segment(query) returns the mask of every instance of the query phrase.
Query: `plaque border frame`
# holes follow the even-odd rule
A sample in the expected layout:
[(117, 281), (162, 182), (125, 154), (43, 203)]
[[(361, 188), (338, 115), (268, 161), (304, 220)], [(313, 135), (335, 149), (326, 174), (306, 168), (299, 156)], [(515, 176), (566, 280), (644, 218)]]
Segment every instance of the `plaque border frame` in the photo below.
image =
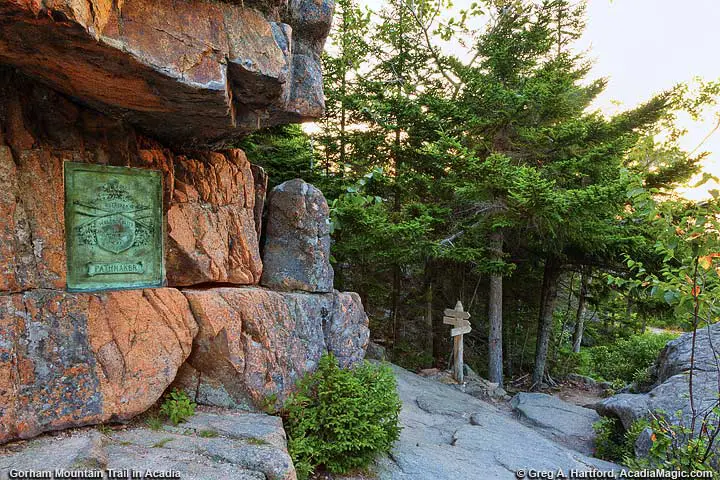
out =
[[(159, 170), (144, 168), (98, 164), (65, 160), (63, 164), (63, 179), (64, 237), (66, 262), (65, 281), (66, 291), (73, 293), (85, 293), (130, 290), (136, 290), (148, 288), (161, 288), (166, 286), (165, 249), (166, 227), (164, 204), (164, 174)], [(156, 280), (143, 282), (125, 286), (110, 282), (105, 286), (71, 286), (69, 273), (71, 260), (70, 253), (70, 237), (72, 229), (67, 228), (73, 215), (69, 203), (67, 192), (68, 173), (82, 170), (97, 172), (126, 174), (130, 171), (142, 172), (143, 174), (157, 177), (158, 181), (156, 185), (155, 192), (157, 203), (161, 211), (160, 217), (159, 240), (159, 267), (160, 278)]]

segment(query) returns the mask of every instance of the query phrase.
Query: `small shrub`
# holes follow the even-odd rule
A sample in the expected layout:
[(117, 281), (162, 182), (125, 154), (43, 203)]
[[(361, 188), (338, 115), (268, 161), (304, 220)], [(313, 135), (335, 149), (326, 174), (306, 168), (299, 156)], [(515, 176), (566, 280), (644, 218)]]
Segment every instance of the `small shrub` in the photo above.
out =
[(172, 392), (165, 396), (165, 399), (160, 408), (160, 412), (168, 417), (174, 425), (184, 422), (195, 414), (196, 403), (191, 401), (185, 392), (174, 389)]
[(262, 439), (258, 438), (257, 438), (250, 437), (242, 439), (248, 444), (253, 445), (266, 445), (269, 443), (268, 442)]
[(635, 446), (639, 437), (644, 431), (650, 427), (650, 422), (643, 418), (636, 420), (625, 433), (624, 437), (624, 442), (626, 453), (623, 459), (623, 463), (627, 463), (630, 458), (634, 458), (635, 454)]
[(640, 419), (633, 423), (627, 431), (624, 428), (621, 421), (615, 417), (604, 417), (593, 425), (597, 435), (595, 441), (595, 456), (609, 461), (618, 462), (626, 462), (635, 455), (635, 444), (640, 434), (649, 426), (649, 422), (644, 419)]
[(219, 436), (218, 432), (217, 432), (213, 430), (200, 430), (197, 435), (202, 438), (215, 438)]
[(566, 378), (569, 374), (579, 372), (581, 370), (587, 355), (586, 350), (579, 353), (573, 352), (571, 348), (567, 347), (563, 347), (558, 350), (555, 359), (549, 364), (550, 373), (553, 378)]
[(611, 389), (616, 392), (624, 388), (626, 385), (625, 381), (622, 379), (618, 378), (611, 381)]
[(642, 392), (646, 391), (651, 387), (655, 380), (651, 374), (648, 368), (643, 369), (639, 369), (633, 374), (632, 381), (634, 384), (636, 392)]
[(375, 366), (366, 362), (351, 369), (341, 369), (332, 355), (322, 356), (316, 372), (307, 376), (299, 383), (297, 392), (289, 397), (282, 412), (288, 437), (288, 447), (300, 479), (305, 479), (320, 466), (332, 473), (344, 473), (351, 470), (367, 468), (378, 453), (388, 452), (399, 435), (398, 417), (400, 409), (400, 403), (393, 374), (388, 366)]
[(410, 371), (417, 371), (426, 368), (432, 367), (434, 363), (434, 359), (432, 354), (407, 342), (398, 342), (394, 347), (392, 351), (392, 359), (394, 363)]
[(164, 438), (160, 440), (152, 445), (153, 448), (164, 448), (165, 445), (170, 442), (173, 441), (173, 438), (167, 437), (169, 438)]
[(603, 417), (592, 426), (596, 432), (595, 447), (595, 456), (602, 459), (615, 462), (621, 461), (628, 454), (625, 442), (624, 429), (620, 420), (614, 417)]
[(114, 432), (113, 431), (111, 427), (105, 424), (101, 424), (97, 426), (97, 430), (104, 435), (109, 435)]
[(266, 414), (271, 415), (277, 415), (277, 409), (278, 399), (277, 394), (273, 393), (263, 398), (261, 408)]

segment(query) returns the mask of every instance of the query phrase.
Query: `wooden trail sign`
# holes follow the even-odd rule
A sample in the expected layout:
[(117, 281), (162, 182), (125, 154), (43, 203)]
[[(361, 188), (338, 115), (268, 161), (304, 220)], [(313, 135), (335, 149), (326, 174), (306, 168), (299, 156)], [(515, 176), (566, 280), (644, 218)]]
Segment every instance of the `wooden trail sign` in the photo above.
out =
[(464, 311), (462, 304), (459, 300), (454, 309), (444, 309), (443, 323), (454, 326), (451, 330), (451, 336), (454, 340), (453, 351), (453, 368), (455, 379), (462, 384), (464, 378), (463, 365), (463, 356), (464, 350), (463, 339), (463, 335), (471, 331), (471, 325), (469, 321), (470, 314)]

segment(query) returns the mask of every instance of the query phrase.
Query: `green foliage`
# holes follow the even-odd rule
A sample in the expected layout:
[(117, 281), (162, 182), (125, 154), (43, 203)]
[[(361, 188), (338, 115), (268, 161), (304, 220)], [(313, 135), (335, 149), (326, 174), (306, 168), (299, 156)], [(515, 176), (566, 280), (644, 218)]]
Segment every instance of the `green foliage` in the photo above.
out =
[(168, 437), (160, 440), (152, 445), (153, 448), (164, 448), (165, 445), (174, 440), (172, 437)]
[(652, 416), (650, 423), (646, 422), (645, 426), (650, 428), (652, 445), (647, 457), (635, 459), (633, 454), (625, 456), (625, 463), (632, 469), (662, 469), (672, 471), (690, 472), (697, 471), (713, 471), (716, 479), (720, 472), (716, 469), (714, 448), (715, 444), (715, 433), (718, 428), (718, 418), (720, 418), (720, 407), (716, 407), (697, 423), (695, 432), (685, 423), (678, 412), (675, 422), (670, 421), (663, 412), (655, 412)]
[(101, 424), (97, 426), (98, 431), (105, 435), (108, 435), (112, 433), (113, 431), (111, 427), (109, 425), (105, 424)]
[(400, 409), (400, 403), (391, 369), (387, 365), (380, 366), (364, 363), (351, 369), (343, 369), (339, 367), (335, 358), (331, 354), (322, 357), (316, 372), (307, 376), (299, 383), (297, 391), (286, 401), (282, 414), (288, 436), (288, 447), (300, 479), (306, 479), (319, 466), (333, 473), (344, 473), (354, 469), (366, 468), (378, 453), (388, 452), (399, 435), (398, 417)]
[(577, 373), (586, 372), (584, 366), (592, 363), (588, 350), (584, 349), (579, 352), (573, 352), (570, 347), (564, 346), (557, 351), (554, 361), (549, 366), (551, 374), (554, 378), (563, 378), (572, 373)]
[(610, 461), (620, 461), (629, 454), (624, 436), (624, 429), (620, 420), (614, 417), (603, 417), (593, 425), (596, 434), (594, 456)]
[(186, 393), (177, 389), (173, 389), (173, 391), (166, 395), (165, 399), (160, 408), (160, 413), (168, 417), (171, 422), (176, 425), (185, 421), (194, 415), (197, 404), (190, 400)]
[(149, 428), (154, 431), (158, 431), (162, 429), (163, 425), (163, 423), (161, 419), (157, 416), (156, 415), (152, 415), (147, 418), (145, 423), (148, 427)]
[(276, 393), (268, 395), (264, 398), (262, 402), (261, 408), (266, 414), (273, 415), (277, 414), (278, 397)]
[(434, 360), (430, 353), (416, 348), (411, 344), (404, 342), (399, 342), (393, 350), (393, 362), (409, 370), (414, 371), (432, 367)]
[(630, 383), (641, 376), (638, 371), (644, 372), (653, 364), (661, 349), (676, 336), (671, 334), (663, 334), (648, 333), (639, 335), (634, 335), (625, 339), (619, 339), (611, 344), (588, 348), (579, 369), (579, 373), (598, 379), (612, 382), (618, 380), (624, 383)]
[[(593, 109), (594, 102), (606, 86), (606, 79), (590, 79), (590, 61), (572, 45), (584, 32), (586, 1), (551, 0), (539, 2), (478, 1), (466, 9), (455, 8), (449, 0), (394, 0), (371, 12), (354, 0), (338, 0), (328, 50), (322, 55), (326, 112), (309, 136), (297, 126), (274, 127), (252, 134), (239, 144), (252, 162), (264, 166), (273, 185), (297, 176), (316, 184), (330, 201), (336, 287), (359, 292), (370, 317), (374, 336), (408, 363), (420, 365), (432, 354), (436, 365), (444, 363), (450, 346), (441, 324), (442, 310), (459, 299), (470, 303), (474, 319), (487, 316), (488, 274), (501, 275), (506, 298), (504, 340), (505, 369), (523, 374), (535, 353), (535, 333), (548, 317), (542, 306), (543, 264), (554, 263), (564, 270), (592, 265), (596, 279), (612, 273), (613, 282), (594, 282), (587, 300), (600, 322), (586, 322), (587, 337), (601, 346), (645, 329), (646, 325), (692, 326), (687, 309), (694, 258), (698, 259), (704, 301), (699, 317), (711, 318), (710, 299), (720, 297), (714, 272), (719, 258), (707, 242), (693, 254), (702, 219), (712, 223), (716, 201), (699, 209), (670, 198), (669, 192), (694, 174), (705, 153), (683, 152), (676, 142), (685, 133), (674, 124), (679, 111), (697, 118), (718, 101), (720, 82), (681, 85), (647, 100), (636, 108), (608, 117)], [(589, 362), (567, 353), (567, 328), (557, 328), (551, 342), (559, 359), (550, 365), (554, 372), (568, 372)], [(615, 372), (602, 372), (612, 380), (641, 380), (644, 361), (632, 360)], [(470, 337), (481, 358), (489, 346), (478, 327)], [(428, 346), (422, 354), (402, 349), (406, 344)], [(453, 55), (443, 51), (441, 39), (456, 45)], [(424, 301), (428, 299), (433, 328), (427, 326)], [(597, 353), (615, 358), (613, 347)], [(489, 240), (502, 233), (499, 245)]]
[(284, 125), (266, 129), (249, 135), (241, 140), (236, 146), (244, 150), (247, 156), (252, 162), (264, 168), (269, 178), (269, 189), (289, 179), (302, 178), (309, 182), (316, 182), (318, 178), (313, 170), (314, 152), (309, 138), (303, 131), (300, 125)]
[(634, 458), (635, 444), (639, 435), (650, 425), (647, 420), (641, 419), (633, 423), (627, 431), (623, 428), (622, 422), (617, 417), (603, 417), (592, 426), (596, 432), (595, 447), (595, 456), (609, 461), (618, 462), (627, 462), (629, 458)]

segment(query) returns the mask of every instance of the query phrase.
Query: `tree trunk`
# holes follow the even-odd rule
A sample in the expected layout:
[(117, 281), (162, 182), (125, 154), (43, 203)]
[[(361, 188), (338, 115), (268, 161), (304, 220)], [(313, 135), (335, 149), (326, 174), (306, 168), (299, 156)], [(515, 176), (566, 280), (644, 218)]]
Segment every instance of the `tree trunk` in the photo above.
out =
[(399, 330), (398, 313), (399, 307), (400, 285), (400, 281), (401, 273), (399, 264), (393, 267), (393, 278), (391, 299), (392, 309), (393, 342), (393, 349), (396, 345), (399, 337)]
[[(503, 276), (497, 272), (490, 275), (489, 298), (489, 307), (488, 311), (489, 325), (488, 348), (489, 348), (488, 361), (488, 376), (490, 381), (503, 385), (503, 345), (502, 338), (503, 316), (502, 310), (503, 306)], [(492, 260), (499, 261), (502, 259), (504, 237), (502, 230), (499, 229), (491, 233), (489, 240), (489, 249)]]
[(540, 386), (544, 377), (549, 343), (552, 330), (553, 320), (553, 314), (557, 292), (557, 286), (560, 270), (560, 265), (556, 258), (551, 256), (546, 259), (544, 270), (543, 282), (541, 294), (541, 301), (538, 324), (538, 331), (536, 343), (535, 364), (532, 379), (534, 389)]
[(424, 327), (426, 331), (426, 340), (425, 349), (433, 356), (434, 352), (433, 317), (432, 312), (433, 299), (432, 270), (429, 260), (425, 265), (425, 280), (426, 284), (425, 289), (425, 323)]
[(580, 352), (584, 329), (584, 320), (586, 308), (586, 300), (590, 274), (589, 267), (582, 267), (580, 285), (580, 289), (578, 297), (578, 306), (576, 314), (576, 320), (573, 338), (573, 352), (578, 353)]

